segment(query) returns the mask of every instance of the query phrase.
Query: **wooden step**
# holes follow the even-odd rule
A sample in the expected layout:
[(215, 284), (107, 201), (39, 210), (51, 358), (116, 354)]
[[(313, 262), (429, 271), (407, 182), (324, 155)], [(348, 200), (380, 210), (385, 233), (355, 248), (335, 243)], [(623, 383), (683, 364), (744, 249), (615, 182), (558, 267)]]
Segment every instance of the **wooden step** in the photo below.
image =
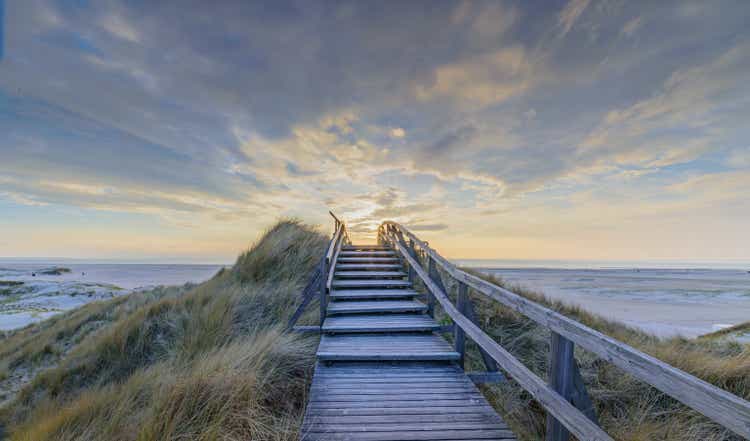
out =
[(411, 288), (412, 284), (408, 280), (388, 279), (379, 280), (375, 279), (337, 279), (332, 281), (332, 286), (334, 289), (353, 288), (353, 289), (360, 288)]
[(421, 302), (413, 300), (384, 300), (380, 301), (334, 301), (329, 303), (327, 310), (327, 315), (350, 314), (373, 313), (392, 313), (415, 312), (423, 312), (427, 310), (427, 306)]
[(384, 333), (380, 334), (322, 335), (317, 354), (318, 359), (322, 361), (454, 361), (459, 359), (460, 355), (450, 346), (446, 340), (435, 334), (421, 334), (399, 333), (393, 334)]
[(396, 257), (396, 252), (389, 250), (385, 251), (340, 251), (340, 257)]
[(376, 300), (385, 299), (408, 298), (412, 298), (420, 294), (416, 291), (412, 289), (339, 289), (331, 291), (330, 298), (334, 300)]
[(342, 247), (342, 251), (375, 251), (392, 250), (392, 248), (386, 245), (347, 245)]
[(346, 264), (339, 263), (336, 267), (336, 271), (377, 271), (400, 270), (403, 268), (401, 264), (395, 263), (386, 264), (374, 263)]
[(334, 277), (341, 278), (402, 278), (408, 275), (404, 272), (400, 271), (338, 271), (338, 267)]
[[(324, 363), (317, 363), (311, 387), (305, 419), (300, 431), (302, 441), (323, 440), (423, 440), (507, 440), (514, 439), (507, 426), (464, 373), (455, 364), (423, 362), (378, 363), (374, 362), (339, 362), (329, 366)], [(365, 392), (367, 400), (351, 400), (353, 391)]]
[(418, 332), (433, 331), (439, 329), (440, 325), (430, 316), (422, 314), (415, 314), (404, 313), (400, 314), (346, 315), (327, 317), (322, 326), (322, 332), (343, 333), (373, 333)]
[(337, 263), (342, 264), (353, 264), (357, 263), (362, 264), (400, 264), (399, 258), (395, 257), (341, 257), (341, 256), (337, 259)]

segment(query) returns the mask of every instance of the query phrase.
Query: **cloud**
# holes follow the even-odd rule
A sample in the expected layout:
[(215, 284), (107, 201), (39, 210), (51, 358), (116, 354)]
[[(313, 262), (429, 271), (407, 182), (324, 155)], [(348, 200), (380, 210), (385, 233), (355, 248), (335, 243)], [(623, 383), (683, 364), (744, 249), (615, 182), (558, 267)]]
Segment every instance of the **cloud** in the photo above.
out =
[(569, 32), (588, 6), (591, 0), (570, 0), (560, 12), (558, 15), (558, 25), (560, 29), (561, 36), (565, 36)]
[(403, 138), (406, 134), (405, 130), (403, 128), (397, 127), (396, 128), (392, 128), (390, 131), (390, 136), (394, 138)]
[(623, 26), (621, 33), (631, 38), (635, 33), (643, 24), (642, 17), (638, 16), (630, 20)]
[(117, 37), (130, 42), (135, 43), (141, 42), (141, 37), (137, 29), (129, 23), (122, 17), (118, 15), (108, 15), (102, 19), (101, 26), (108, 32)]
[(484, 106), (500, 102), (524, 92), (531, 86), (533, 79), (533, 71), (532, 64), (522, 47), (516, 46), (502, 49), (467, 60), (438, 67), (433, 71), (431, 81), (418, 85), (416, 89), (416, 97), (421, 100), (432, 100), (438, 98), (452, 98), (462, 103), (479, 106)]

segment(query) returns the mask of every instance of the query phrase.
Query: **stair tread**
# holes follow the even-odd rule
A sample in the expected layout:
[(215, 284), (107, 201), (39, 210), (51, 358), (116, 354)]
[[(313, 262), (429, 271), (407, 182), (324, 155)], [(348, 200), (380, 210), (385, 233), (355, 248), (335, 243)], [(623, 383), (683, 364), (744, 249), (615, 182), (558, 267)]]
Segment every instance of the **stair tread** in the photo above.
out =
[(332, 316), (325, 318), (322, 331), (327, 332), (408, 332), (432, 330), (437, 330), (440, 326), (433, 318), (425, 314), (405, 313), (398, 314), (349, 315)]

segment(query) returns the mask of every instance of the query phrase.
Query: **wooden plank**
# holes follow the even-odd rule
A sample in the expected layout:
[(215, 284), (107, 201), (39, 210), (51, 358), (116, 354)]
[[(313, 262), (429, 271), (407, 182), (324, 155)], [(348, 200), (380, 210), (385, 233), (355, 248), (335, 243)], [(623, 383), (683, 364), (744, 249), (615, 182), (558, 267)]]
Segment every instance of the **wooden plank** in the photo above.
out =
[(458, 355), (444, 339), (432, 334), (421, 335), (401, 334), (363, 334), (359, 335), (337, 335), (333, 336), (323, 335), (318, 350), (317, 355), (319, 360), (356, 360), (371, 361), (390, 360), (394, 361), (403, 360), (443, 360), (450, 361), (458, 359)]
[(334, 278), (335, 268), (337, 264), (337, 261), (341, 252), (341, 248), (343, 244), (343, 236), (340, 236), (338, 243), (336, 245), (335, 250), (333, 253), (333, 257), (329, 261), (327, 277), (326, 288), (328, 292), (330, 292)]
[(404, 278), (407, 274), (401, 271), (338, 271), (338, 270), (334, 273), (334, 277), (341, 278)]
[(350, 432), (328, 433), (303, 433), (301, 439), (305, 441), (313, 441), (324, 440), (337, 441), (341, 440), (354, 441), (423, 441), (458, 440), (466, 441), (479, 440), (506, 440), (515, 439), (514, 435), (508, 430), (458, 430), (454, 431), (424, 432), (426, 431), (404, 432), (398, 431), (391, 433), (364, 433)]
[(390, 246), (384, 245), (348, 245), (344, 247), (344, 250), (349, 251), (368, 251), (379, 250), (377, 251), (384, 250), (391, 250)]
[(394, 256), (395, 257), (351, 257), (339, 256), (338, 262), (346, 264), (353, 263), (372, 263), (395, 264), (400, 263), (398, 258)]
[(385, 300), (381, 301), (336, 301), (329, 304), (328, 309), (329, 316), (333, 314), (373, 313), (379, 313), (388, 312), (392, 313), (399, 312), (421, 312), (426, 311), (427, 307), (423, 303), (413, 300)]
[(465, 283), (480, 293), (503, 304), (572, 341), (576, 344), (596, 354), (634, 376), (676, 399), (741, 436), (750, 439), (750, 402), (696, 377), (671, 366), (666, 363), (534, 302), (503, 288), (460, 270), (421, 241), (407, 229), (399, 225), (398, 228), (411, 238), (447, 272), (457, 280)]
[(380, 280), (358, 279), (353, 280), (333, 280), (332, 287), (339, 289), (344, 288), (374, 288), (378, 287), (391, 288), (401, 287), (410, 289), (411, 285), (408, 281), (402, 280), (396, 280), (388, 279)]
[(398, 270), (402, 268), (401, 264), (393, 263), (388, 264), (372, 263), (348, 264), (343, 264), (339, 263), (336, 267), (337, 271), (379, 271)]
[(320, 333), (321, 331), (321, 327), (319, 326), (295, 326), (291, 328), (291, 331), (295, 332), (304, 333)]
[(389, 250), (387, 251), (342, 251), (342, 257), (396, 257), (395, 251)]
[(447, 296), (431, 279), (424, 269), (416, 265), (415, 261), (401, 245), (393, 241), (394, 246), (411, 265), (415, 265), (415, 270), (426, 286), (434, 295), (445, 311), (457, 325), (463, 328), (467, 335), (488, 353), (507, 372), (549, 412), (553, 414), (568, 430), (580, 439), (593, 440), (612, 440), (612, 438), (545, 383), (511, 354), (499, 345), (468, 318), (459, 312)]
[[(558, 334), (553, 332), (551, 338), (549, 369), (548, 375), (550, 387), (556, 391), (564, 398), (570, 402), (573, 391), (573, 379), (574, 347), (573, 343)], [(569, 441), (570, 437), (570, 433), (553, 415), (547, 414), (545, 441)]]
[[(431, 440), (516, 439), (505, 422), (494, 411), (468, 378), (454, 364), (425, 363), (386, 364), (382, 363), (348, 363), (329, 366), (319, 363), (316, 368), (309, 402), (301, 432), (302, 439), (328, 439), (354, 440), (361, 439), (384, 440)], [(442, 378), (440, 384), (430, 383), (419, 384), (426, 374)], [(340, 379), (352, 376), (368, 383), (339, 383)]]
[(432, 331), (440, 328), (440, 326), (435, 320), (428, 316), (419, 314), (410, 314), (365, 315), (345, 315), (329, 316), (325, 321), (322, 327), (323, 332), (347, 333), (356, 332), (373, 332), (377, 333), (384, 332), (409, 332)]
[[(465, 368), (465, 358), (466, 350), (465, 333), (461, 327), (456, 326), (454, 330), (454, 344), (456, 352), (460, 353), (460, 358), (458, 364), (462, 369)], [(466, 306), (468, 299), (468, 289), (467, 284), (459, 283), (457, 299), (457, 308), (461, 313), (465, 314)]]
[(308, 284), (303, 291), (302, 300), (290, 319), (287, 324), (287, 329), (292, 329), (304, 312), (309, 304), (315, 296), (315, 295), (321, 284), (321, 269), (324, 262), (324, 258), (321, 258), (321, 262), (318, 263)]
[(338, 299), (369, 300), (373, 299), (402, 298), (414, 297), (421, 294), (412, 289), (358, 289), (352, 290), (340, 289), (336, 289), (331, 292), (331, 298)]

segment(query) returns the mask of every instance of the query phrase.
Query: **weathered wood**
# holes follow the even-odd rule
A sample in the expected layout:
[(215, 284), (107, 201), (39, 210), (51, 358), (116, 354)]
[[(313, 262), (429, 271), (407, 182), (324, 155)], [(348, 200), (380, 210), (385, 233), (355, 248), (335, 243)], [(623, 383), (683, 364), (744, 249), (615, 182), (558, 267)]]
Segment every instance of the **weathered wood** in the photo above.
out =
[[(494, 411), (469, 379), (455, 365), (432, 363), (413, 363), (393, 365), (380, 363), (364, 363), (327, 366), (319, 363), (316, 368), (311, 389), (312, 398), (307, 407), (301, 434), (301, 440), (355, 440), (360, 439), (383, 440), (470, 440), (479, 439), (492, 440), (515, 439), (507, 424)], [(348, 378), (355, 378), (358, 383), (341, 383)], [(430, 378), (440, 378), (439, 384)]]
[(345, 360), (378, 361), (419, 360), (430, 361), (442, 360), (447, 361), (458, 360), (458, 355), (446, 341), (438, 336), (431, 334), (345, 334), (332, 336), (323, 335), (318, 349), (317, 356), (319, 360)]
[[(524, 365), (498, 344), (469, 319), (458, 311), (444, 292), (434, 283), (426, 272), (420, 267), (415, 267), (417, 274), (446, 312), (458, 326), (462, 327), (468, 336), (488, 353), (506, 372), (538, 401), (544, 408), (561, 422), (568, 430), (579, 438), (592, 441), (597, 440), (613, 440), (603, 430), (593, 423), (570, 403), (554, 391)], [(413, 265), (417, 264), (406, 250), (393, 240), (392, 245)]]
[(340, 280), (332, 280), (331, 286), (338, 289), (345, 288), (410, 288), (411, 284), (407, 281), (403, 280), (392, 279), (370, 280), (347, 280), (344, 279)]
[[(551, 338), (548, 379), (550, 387), (561, 395), (565, 400), (571, 401), (574, 388), (573, 382), (574, 366), (574, 344), (558, 334), (553, 332)], [(569, 431), (552, 415), (547, 414), (546, 441), (569, 441), (570, 437)]]
[(412, 289), (383, 289), (334, 289), (331, 293), (331, 298), (339, 300), (343, 299), (354, 300), (368, 300), (383, 299), (406, 298), (412, 298), (421, 294)]
[[(344, 238), (343, 239), (343, 233), (338, 236), (338, 241), (334, 249), (333, 258), (329, 260), (329, 264), (327, 276), (326, 287), (327, 291), (330, 292), (334, 278), (337, 263), (339, 256), (341, 253), (341, 248), (343, 244)], [(345, 228), (343, 225), (340, 230), (344, 230)]]
[(416, 332), (433, 331), (439, 329), (440, 325), (433, 319), (426, 315), (402, 313), (403, 314), (365, 315), (343, 315), (331, 316), (326, 319), (322, 327), (324, 332), (341, 333), (361, 333), (365, 332), (370, 333), (395, 332)]
[(321, 327), (327, 315), (327, 289), (326, 274), (328, 274), (328, 262), (327, 258), (323, 258), (325, 259), (321, 259), (319, 271), (320, 274), (318, 291), (319, 295), (319, 309), (320, 311), (319, 324)]
[(319, 326), (293, 326), (291, 329), (292, 332), (305, 333), (320, 333), (321, 331), (321, 327)]
[[(461, 355), (458, 363), (463, 370), (465, 367), (465, 360), (466, 350), (465, 331), (459, 326), (455, 326), (454, 332), (455, 350)], [(468, 288), (464, 283), (459, 283), (457, 299), (457, 307), (458, 311), (465, 315), (468, 292)]]
[(423, 312), (427, 309), (426, 305), (418, 301), (412, 300), (381, 300), (379, 301), (338, 301), (330, 303), (328, 307), (328, 312), (329, 316), (335, 314), (386, 313)]
[[(479, 349), (480, 355), (486, 368), (488, 372), (497, 372), (499, 369), (496, 361), (480, 346)], [(464, 305), (465, 316), (473, 323), (478, 326), (479, 326), (478, 320), (473, 304), (467, 294), (467, 296)]]
[(358, 264), (345, 264), (339, 263), (337, 267), (337, 271), (387, 271), (398, 270), (403, 267), (399, 264), (362, 263)]
[[(409, 282), (413, 284), (415, 281), (415, 273), (411, 265), (408, 265), (408, 278)], [(416, 253), (414, 248), (414, 244), (413, 240), (410, 239), (408, 244), (408, 248), (409, 252), (412, 256), (416, 258)]]
[(572, 398), (572, 403), (593, 422), (600, 426), (595, 407), (588, 393), (577, 363), (573, 358), (573, 369), (574, 367), (573, 384), (574, 388)]
[[(295, 311), (287, 324), (287, 329), (291, 329), (303, 314), (307, 307), (314, 297), (320, 285), (321, 274), (320, 261), (314, 270), (310, 280), (303, 291), (301, 303)], [(321, 261), (325, 259), (322, 257)]]
[(457, 281), (462, 281), (481, 294), (497, 301), (526, 316), (619, 367), (628, 373), (669, 395), (739, 435), (750, 439), (750, 402), (676, 368), (668, 364), (532, 301), (501, 287), (459, 269), (402, 226), (397, 226), (405, 235), (413, 240), (420, 248)]
[[(435, 314), (435, 308), (436, 300), (434, 294), (428, 289), (427, 296), (428, 314), (433, 318)], [(433, 260), (429, 258), (428, 268), (429, 272), (429, 276), (434, 282), (442, 285), (442, 281), (437, 282), (436, 279), (440, 281), (439, 276), (437, 273), (435, 264)], [(417, 271), (415, 268), (415, 272)]]
[(407, 274), (401, 271), (342, 271), (339, 267), (333, 275), (337, 278), (404, 278)]

